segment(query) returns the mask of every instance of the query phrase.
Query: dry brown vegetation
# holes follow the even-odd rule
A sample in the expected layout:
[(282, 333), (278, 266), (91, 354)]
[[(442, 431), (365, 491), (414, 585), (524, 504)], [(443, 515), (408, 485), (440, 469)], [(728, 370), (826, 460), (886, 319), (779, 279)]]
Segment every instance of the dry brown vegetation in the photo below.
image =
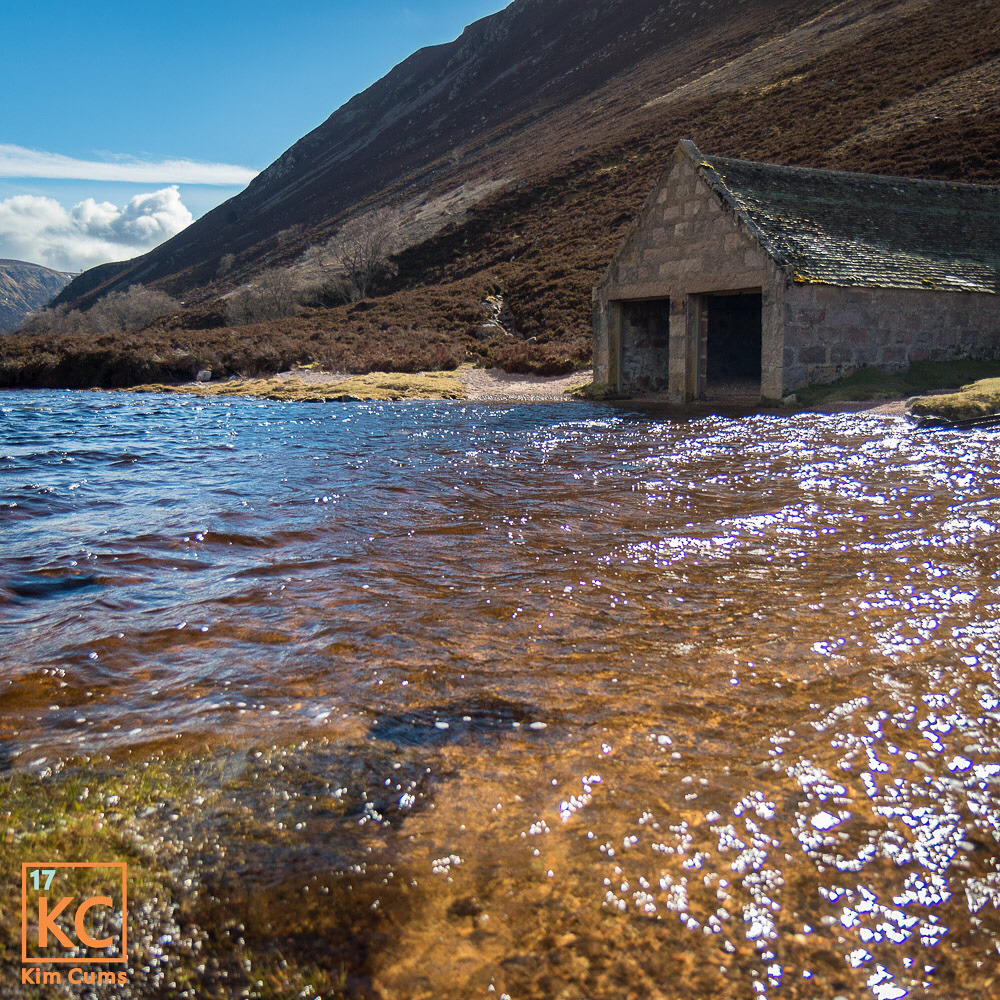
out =
[[(301, 364), (313, 363), (327, 370), (350, 372), (452, 370), (467, 362), (513, 371), (551, 375), (567, 373), (584, 363), (590, 352), (589, 334), (570, 341), (554, 337), (529, 344), (498, 335), (490, 340), (478, 340), (484, 290), (477, 281), (465, 281), (328, 309), (307, 309), (300, 316), (238, 327), (186, 328), (174, 318), (131, 334), (87, 332), (20, 334), (5, 338), (0, 346), (0, 384), (12, 387), (125, 387), (138, 384), (189, 380), (201, 368), (211, 368), (215, 378), (264, 376)], [(213, 315), (205, 313), (200, 320), (210, 322)]]

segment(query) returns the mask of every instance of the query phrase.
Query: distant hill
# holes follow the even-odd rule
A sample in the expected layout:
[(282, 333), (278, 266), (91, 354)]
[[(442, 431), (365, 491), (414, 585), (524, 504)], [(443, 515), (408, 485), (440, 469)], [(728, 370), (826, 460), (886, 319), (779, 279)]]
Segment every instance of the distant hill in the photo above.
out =
[[(229, 370), (263, 370), (291, 360), (312, 359), (351, 370), (427, 363), (441, 357), (519, 364), (546, 352), (554, 364), (584, 359), (589, 341), (590, 291), (681, 137), (710, 154), (808, 166), (995, 183), (1000, 181), (1000, 0), (516, 0), (507, 8), (470, 26), (456, 41), (417, 52), (290, 148), (242, 192), (160, 247), (132, 261), (103, 265), (76, 278), (58, 300), (79, 308), (135, 283), (152, 284), (184, 300), (188, 310), (149, 341), (139, 368), (156, 374), (150, 360), (179, 345)], [(304, 321), (274, 321), (249, 338), (244, 329), (227, 332), (220, 297), (266, 269), (297, 264), (305, 250), (372, 205), (401, 205), (409, 222), (397, 276), (364, 305), (312, 309)], [(502, 292), (518, 332), (539, 343), (483, 354), (474, 336), (480, 302)], [(26, 343), (10, 370), (30, 378), (32, 346)]]
[(15, 329), (28, 314), (43, 307), (59, 294), (71, 279), (73, 275), (26, 262), (0, 258), (0, 333)]

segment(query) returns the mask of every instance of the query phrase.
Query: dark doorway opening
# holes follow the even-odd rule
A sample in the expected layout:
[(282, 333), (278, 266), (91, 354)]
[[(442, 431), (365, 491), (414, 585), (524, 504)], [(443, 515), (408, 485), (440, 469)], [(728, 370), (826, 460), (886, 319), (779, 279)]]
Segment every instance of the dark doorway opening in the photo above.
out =
[(706, 362), (706, 380), (708, 392), (729, 390), (759, 396), (762, 376), (762, 295), (758, 293), (741, 293), (707, 295), (708, 319)]
[(665, 299), (622, 301), (621, 346), (621, 368), (623, 389), (627, 393), (659, 392), (667, 390), (669, 383), (670, 299)]

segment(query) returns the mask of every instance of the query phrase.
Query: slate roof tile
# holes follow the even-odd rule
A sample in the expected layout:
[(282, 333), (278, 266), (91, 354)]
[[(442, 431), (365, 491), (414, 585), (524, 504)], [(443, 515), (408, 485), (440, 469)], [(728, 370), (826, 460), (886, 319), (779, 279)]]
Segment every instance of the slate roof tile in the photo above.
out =
[(790, 167), (697, 154), (700, 173), (740, 215), (775, 260), (792, 268), (796, 281), (845, 286), (909, 288), (1000, 293), (1000, 187)]

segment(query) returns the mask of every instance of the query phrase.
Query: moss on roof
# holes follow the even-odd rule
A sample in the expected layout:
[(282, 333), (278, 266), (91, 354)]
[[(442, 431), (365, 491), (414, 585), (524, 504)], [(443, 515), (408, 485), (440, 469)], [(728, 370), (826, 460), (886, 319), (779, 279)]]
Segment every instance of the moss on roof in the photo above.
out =
[(883, 287), (1000, 293), (1000, 187), (781, 166), (698, 154), (696, 161), (700, 173), (740, 215), (775, 260), (793, 270), (796, 281), (844, 286)]

